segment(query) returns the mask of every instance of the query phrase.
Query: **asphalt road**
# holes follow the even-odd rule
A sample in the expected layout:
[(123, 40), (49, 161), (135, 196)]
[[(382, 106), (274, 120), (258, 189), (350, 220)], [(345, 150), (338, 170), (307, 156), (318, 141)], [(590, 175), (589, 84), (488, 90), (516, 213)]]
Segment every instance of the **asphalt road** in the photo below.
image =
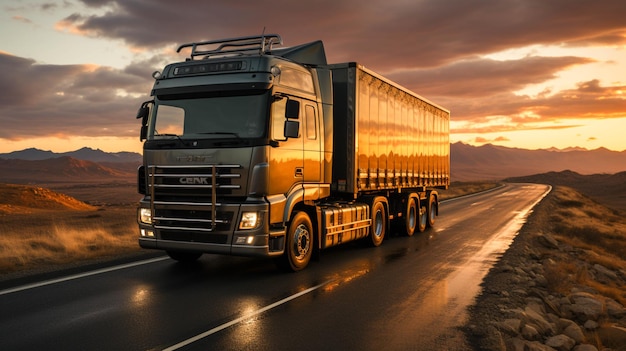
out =
[(510, 184), (487, 193), (443, 202), (434, 228), (412, 237), (391, 236), (377, 249), (354, 243), (324, 251), (319, 262), (314, 262), (305, 270), (294, 274), (280, 273), (269, 260), (206, 255), (195, 265), (185, 266), (163, 257), (27, 286), (20, 286), (0, 291), (0, 350), (385, 350), (466, 350), (470, 348), (460, 328), (466, 321), (466, 310), (480, 290), (481, 280), (500, 255), (508, 246), (534, 204), (548, 191), (547, 185)]

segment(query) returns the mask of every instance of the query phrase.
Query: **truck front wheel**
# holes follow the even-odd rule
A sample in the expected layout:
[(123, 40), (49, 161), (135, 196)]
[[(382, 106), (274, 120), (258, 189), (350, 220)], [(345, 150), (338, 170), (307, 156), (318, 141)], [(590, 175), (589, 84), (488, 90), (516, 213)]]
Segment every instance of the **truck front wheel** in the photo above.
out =
[(286, 246), (284, 255), (281, 258), (279, 264), (283, 269), (294, 272), (304, 269), (309, 263), (312, 256), (313, 248), (313, 228), (311, 220), (306, 212), (297, 212), (291, 221), (287, 234)]

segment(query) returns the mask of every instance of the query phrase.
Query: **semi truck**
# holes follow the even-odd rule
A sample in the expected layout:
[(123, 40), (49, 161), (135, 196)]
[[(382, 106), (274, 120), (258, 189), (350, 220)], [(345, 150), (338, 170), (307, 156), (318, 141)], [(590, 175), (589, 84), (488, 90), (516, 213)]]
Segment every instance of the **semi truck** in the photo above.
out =
[(439, 210), (439, 190), (448, 188), (450, 183), (449, 111), (355, 62), (328, 64), (322, 40), (286, 48), (279, 34), (252, 36), (197, 42), (181, 45), (176, 52), (189, 51), (189, 55), (184, 61), (167, 64), (161, 72), (155, 71), (151, 99), (140, 106), (137, 116), (141, 121), (140, 138), (143, 142), (143, 163), (138, 170), (138, 192), (143, 195), (138, 207), (139, 244), (142, 248), (164, 250), (172, 259), (183, 262), (195, 261), (204, 253), (275, 258), (278, 266), (289, 271), (301, 271), (325, 249), (356, 240), (377, 247), (392, 233), (411, 236), (433, 226)]

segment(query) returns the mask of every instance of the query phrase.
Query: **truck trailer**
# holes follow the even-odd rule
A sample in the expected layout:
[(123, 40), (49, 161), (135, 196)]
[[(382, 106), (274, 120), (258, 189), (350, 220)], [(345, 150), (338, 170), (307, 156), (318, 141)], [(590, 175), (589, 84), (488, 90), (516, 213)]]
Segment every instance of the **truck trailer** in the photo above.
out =
[(195, 261), (204, 253), (272, 257), (284, 269), (295, 272), (303, 269), (324, 249), (355, 240), (378, 247), (391, 232), (409, 236), (433, 226), (439, 209), (439, 190), (448, 188), (450, 182), (449, 111), (355, 62), (328, 64), (322, 41), (283, 48), (281, 36), (275, 34), (186, 43), (177, 49), (191, 52), (185, 61), (167, 64), (161, 72), (155, 72), (151, 100), (142, 103), (137, 115), (141, 122), (140, 138), (143, 143), (143, 163), (138, 170), (138, 190), (143, 196), (138, 208), (139, 244), (142, 248), (164, 250), (173, 259), (183, 262)]

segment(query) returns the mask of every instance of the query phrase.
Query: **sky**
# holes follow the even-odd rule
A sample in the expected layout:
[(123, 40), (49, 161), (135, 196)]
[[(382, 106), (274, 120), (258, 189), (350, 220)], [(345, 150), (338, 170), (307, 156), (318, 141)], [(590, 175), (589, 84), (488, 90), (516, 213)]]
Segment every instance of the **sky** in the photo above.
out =
[(189, 53), (176, 54), (176, 47), (185, 43), (266, 33), (280, 34), (286, 47), (322, 39), (329, 63), (355, 61), (391, 79), (451, 111), (451, 142), (461, 142), (477, 146), (491, 144), (523, 149), (571, 148), (626, 150), (626, 0), (323, 0), (306, 2), (287, 0), (54, 0), (2, 0), (0, 9), (0, 153), (32, 148), (63, 152), (89, 147), (109, 152), (127, 151), (142, 152), (136, 111), (142, 101), (148, 100), (153, 81), (151, 74), (169, 62), (182, 61)]

